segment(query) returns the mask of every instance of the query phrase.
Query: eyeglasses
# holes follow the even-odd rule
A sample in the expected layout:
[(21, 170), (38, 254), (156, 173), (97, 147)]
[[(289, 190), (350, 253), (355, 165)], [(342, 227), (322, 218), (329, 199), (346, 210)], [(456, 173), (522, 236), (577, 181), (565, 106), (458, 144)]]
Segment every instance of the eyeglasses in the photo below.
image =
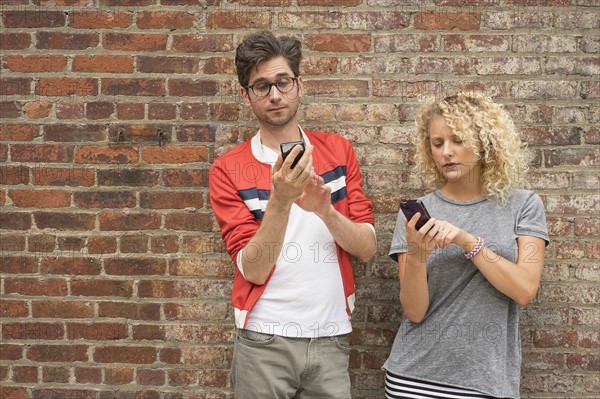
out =
[(283, 77), (271, 83), (265, 82), (260, 82), (252, 85), (246, 86), (246, 89), (250, 89), (256, 97), (261, 98), (267, 96), (270, 92), (272, 86), (276, 87), (279, 92), (283, 94), (290, 92), (296, 85), (298, 78), (296, 77)]

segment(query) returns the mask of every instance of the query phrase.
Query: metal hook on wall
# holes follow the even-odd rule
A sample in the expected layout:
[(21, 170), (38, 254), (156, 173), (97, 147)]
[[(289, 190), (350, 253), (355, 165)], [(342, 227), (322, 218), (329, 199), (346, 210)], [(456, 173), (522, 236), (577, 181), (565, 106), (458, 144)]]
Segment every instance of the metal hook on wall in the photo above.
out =
[(159, 145), (159, 146), (163, 146), (164, 143), (167, 139), (167, 137), (164, 130), (162, 128), (158, 128), (156, 131), (156, 138)]

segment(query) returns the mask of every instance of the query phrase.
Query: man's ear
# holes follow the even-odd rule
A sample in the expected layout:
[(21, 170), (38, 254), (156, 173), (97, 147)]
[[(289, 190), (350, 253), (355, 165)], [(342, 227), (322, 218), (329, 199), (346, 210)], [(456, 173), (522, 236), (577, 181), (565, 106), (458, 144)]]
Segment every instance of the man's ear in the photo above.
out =
[(240, 95), (242, 98), (246, 106), (250, 106), (251, 104), (249, 97), (249, 94), (248, 89), (245, 88), (241, 86), (239, 86), (239, 89)]
[(298, 91), (298, 97), (301, 97), (303, 94), (303, 83), (301, 75), (300, 77), (299, 75), (297, 79)]

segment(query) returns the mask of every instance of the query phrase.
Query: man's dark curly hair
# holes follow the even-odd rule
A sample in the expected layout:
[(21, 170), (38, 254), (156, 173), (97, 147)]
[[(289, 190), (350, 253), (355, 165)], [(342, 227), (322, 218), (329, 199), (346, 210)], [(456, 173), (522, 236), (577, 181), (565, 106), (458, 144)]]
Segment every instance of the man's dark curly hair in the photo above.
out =
[(282, 55), (287, 61), (295, 76), (300, 76), (299, 67), (302, 56), (301, 49), (301, 41), (295, 38), (287, 36), (275, 37), (272, 32), (264, 30), (247, 36), (237, 48), (235, 59), (236, 68), (239, 82), (242, 87), (248, 86), (251, 70), (259, 63)]

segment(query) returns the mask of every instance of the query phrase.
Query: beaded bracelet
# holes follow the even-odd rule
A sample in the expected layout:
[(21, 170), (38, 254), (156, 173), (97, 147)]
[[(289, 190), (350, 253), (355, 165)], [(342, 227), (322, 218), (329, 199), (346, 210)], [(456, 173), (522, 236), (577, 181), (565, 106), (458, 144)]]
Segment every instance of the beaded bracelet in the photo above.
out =
[(469, 252), (465, 253), (465, 257), (469, 260), (473, 258), (475, 256), (480, 252), (484, 245), (484, 239), (481, 237), (477, 237), (477, 243), (473, 249)]

